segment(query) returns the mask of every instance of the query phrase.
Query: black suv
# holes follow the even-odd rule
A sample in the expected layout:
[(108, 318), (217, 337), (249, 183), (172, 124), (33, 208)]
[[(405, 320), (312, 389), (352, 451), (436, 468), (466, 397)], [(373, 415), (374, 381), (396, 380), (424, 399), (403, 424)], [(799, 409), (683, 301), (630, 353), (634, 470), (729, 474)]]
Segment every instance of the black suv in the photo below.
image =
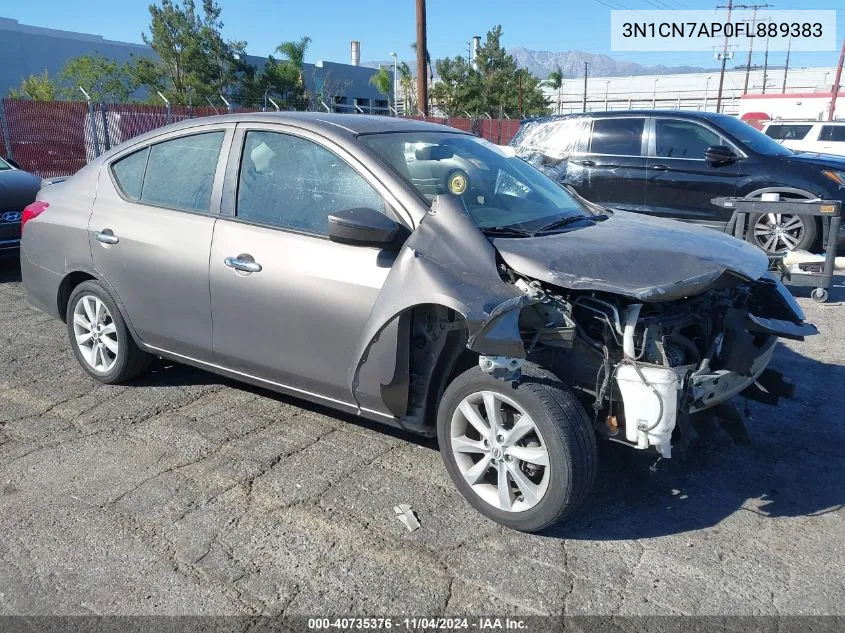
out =
[[(780, 194), (780, 198), (817, 198), (845, 200), (845, 157), (793, 152), (739, 119), (723, 114), (677, 111), (619, 111), (547, 117), (525, 121), (511, 143), (519, 156), (589, 200), (605, 206), (699, 223), (723, 230), (731, 216), (731, 210), (712, 204), (713, 198), (737, 196), (756, 198), (770, 192)], [(759, 214), (750, 217), (747, 240), (770, 252), (818, 247), (822, 231), (817, 219), (806, 216)]]

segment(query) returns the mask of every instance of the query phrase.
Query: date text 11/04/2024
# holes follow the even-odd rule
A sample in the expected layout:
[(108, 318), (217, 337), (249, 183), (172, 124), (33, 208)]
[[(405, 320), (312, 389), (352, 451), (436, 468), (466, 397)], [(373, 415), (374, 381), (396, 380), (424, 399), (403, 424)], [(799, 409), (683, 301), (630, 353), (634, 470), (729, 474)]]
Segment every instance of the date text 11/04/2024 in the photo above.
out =
[(416, 617), (394, 618), (372, 617), (374, 618), (357, 617), (353, 618), (308, 618), (308, 630), (373, 630), (384, 629), (409, 630), (468, 630), (472, 629), (481, 630), (526, 630), (526, 621), (516, 618), (481, 617), (469, 618)]
[(626, 38), (650, 38), (659, 37), (672, 38), (676, 37), (685, 38), (742, 37), (753, 38), (780, 37), (787, 38), (791, 37), (818, 38), (823, 37), (823, 25), (819, 22), (784, 22), (780, 23), (772, 22), (714, 22), (710, 23), (698, 22), (625, 22), (622, 26), (622, 35)]

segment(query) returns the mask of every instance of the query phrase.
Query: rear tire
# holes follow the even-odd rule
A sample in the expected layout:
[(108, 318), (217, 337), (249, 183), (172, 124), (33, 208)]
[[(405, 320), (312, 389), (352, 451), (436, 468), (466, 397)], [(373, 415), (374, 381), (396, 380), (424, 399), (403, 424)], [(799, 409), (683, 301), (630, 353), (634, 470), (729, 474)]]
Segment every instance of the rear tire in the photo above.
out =
[[(551, 373), (535, 365), (526, 364), (520, 381), (510, 382), (496, 379), (476, 367), (461, 374), (447, 388), (440, 402), (437, 425), (438, 441), (446, 468), (459, 491), (479, 512), (496, 522), (516, 530), (531, 532), (541, 531), (560, 521), (572, 512), (592, 489), (597, 470), (597, 453), (595, 436), (587, 414), (570, 389)], [(489, 404), (496, 409), (497, 430), (491, 427), (487, 408)], [(477, 425), (480, 420), (473, 414), (480, 414), (483, 434)], [(521, 436), (530, 424), (534, 427)]]
[(152, 357), (137, 346), (128, 329), (116, 304), (104, 286), (99, 281), (86, 281), (75, 287), (69, 298), (66, 316), (69, 338), (74, 354), (82, 367), (93, 379), (106, 384), (123, 383), (136, 377), (148, 369)]

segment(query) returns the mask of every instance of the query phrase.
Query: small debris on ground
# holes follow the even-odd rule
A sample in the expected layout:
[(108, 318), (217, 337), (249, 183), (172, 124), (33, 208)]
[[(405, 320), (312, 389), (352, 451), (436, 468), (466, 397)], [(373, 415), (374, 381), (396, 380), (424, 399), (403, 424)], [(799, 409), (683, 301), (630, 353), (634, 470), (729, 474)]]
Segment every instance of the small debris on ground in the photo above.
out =
[(414, 531), (420, 528), (420, 524), (414, 512), (409, 504), (399, 504), (393, 508), (396, 515), (402, 523), (406, 526), (409, 531)]

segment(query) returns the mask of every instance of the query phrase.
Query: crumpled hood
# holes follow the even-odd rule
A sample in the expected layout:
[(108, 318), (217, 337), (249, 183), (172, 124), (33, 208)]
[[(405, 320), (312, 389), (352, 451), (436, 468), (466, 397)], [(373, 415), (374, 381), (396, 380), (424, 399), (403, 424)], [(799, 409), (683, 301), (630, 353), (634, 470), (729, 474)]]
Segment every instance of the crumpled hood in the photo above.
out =
[(665, 301), (698, 294), (713, 286), (726, 273), (756, 280), (767, 272), (768, 260), (764, 253), (750, 244), (714, 230), (689, 224), (621, 211), (614, 211), (612, 217), (593, 226), (546, 236), (527, 238), (492, 238), (492, 243), (508, 266), (521, 274), (547, 283), (574, 290), (592, 290), (610, 292), (643, 301)]

